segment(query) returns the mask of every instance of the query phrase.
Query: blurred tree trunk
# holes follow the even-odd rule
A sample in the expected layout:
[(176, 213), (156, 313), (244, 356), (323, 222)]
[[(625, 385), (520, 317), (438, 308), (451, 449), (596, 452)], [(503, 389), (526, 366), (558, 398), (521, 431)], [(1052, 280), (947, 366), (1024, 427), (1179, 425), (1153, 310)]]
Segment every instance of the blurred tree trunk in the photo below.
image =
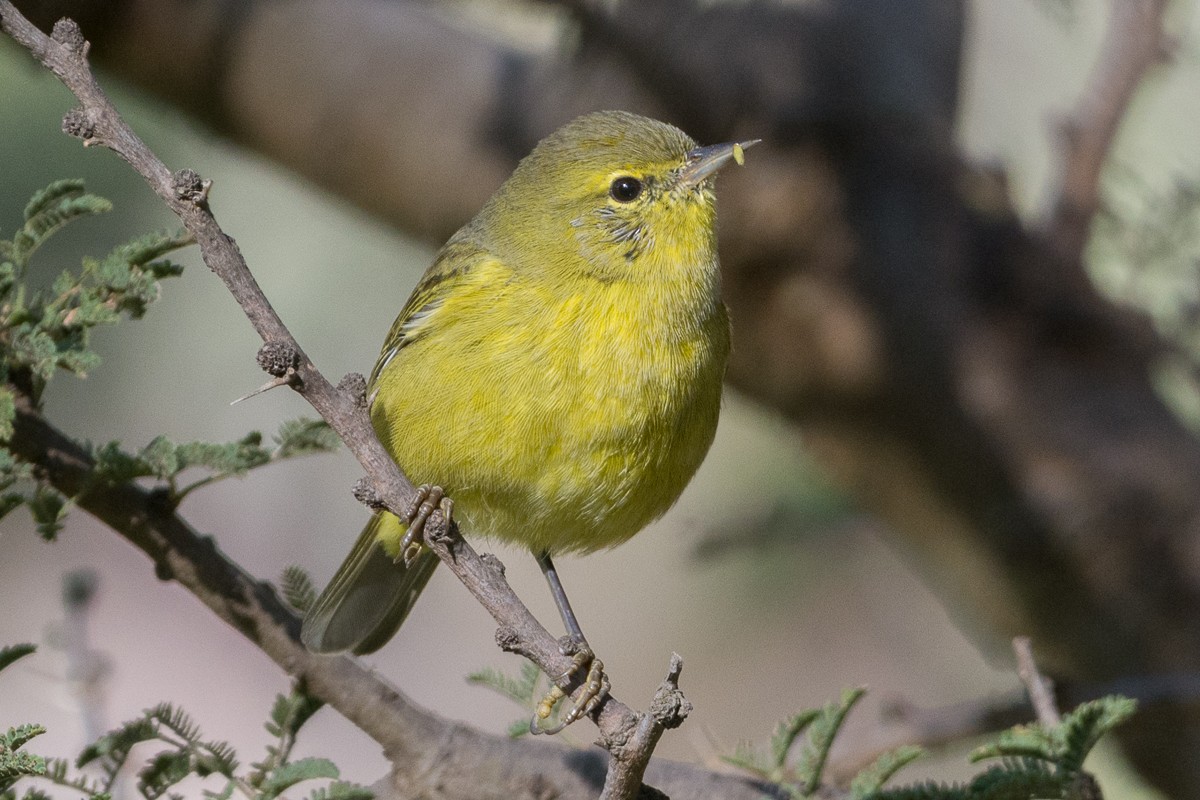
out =
[[(1010, 208), (1002, 178), (963, 165), (952, 141), (965, 11), (954, 0), (846, 0), (779, 7), (756, 3), (701, 8), (680, 0), (638, 0), (605, 17), (598, 4), (572, 3), (580, 35), (573, 49), (517, 47), (467, 31), (412, 3), (177, 0), (17, 2), (45, 29), (63, 14), (79, 20), (100, 65), (417, 235), (438, 243), (470, 216), (538, 137), (585, 109), (623, 107), (672, 120), (704, 142), (761, 135), (748, 168), (722, 176), (722, 255), (736, 338), (729, 379), (741, 392), (791, 417), (830, 470), (892, 529), (986, 646), (1025, 631), (1063, 675), (1098, 682), (1193, 670), (1200, 661), (1200, 577), (1195, 555), (1200, 493), (1200, 443), (1169, 413), (1152, 388), (1148, 371), (1164, 348), (1143, 318), (1113, 306), (1092, 290), (1076, 245), (1024, 227)], [(1124, 734), (1124, 745), (1147, 777), (1173, 797), (1200, 797), (1200, 716), (1182, 700), (1146, 706)]]

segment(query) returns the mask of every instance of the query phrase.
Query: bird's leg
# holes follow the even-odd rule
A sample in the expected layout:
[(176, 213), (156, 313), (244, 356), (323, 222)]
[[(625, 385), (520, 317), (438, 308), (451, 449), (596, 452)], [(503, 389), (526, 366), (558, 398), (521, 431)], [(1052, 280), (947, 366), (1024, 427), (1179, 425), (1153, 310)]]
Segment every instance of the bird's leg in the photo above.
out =
[(425, 484), (417, 487), (417, 493), (406, 509), (403, 518), (409, 527), (399, 544), (396, 559), (397, 563), (403, 562), (405, 567), (410, 567), (424, 545), (425, 538), (424, 529), (429, 517), (436, 508), (441, 510), (447, 526), (450, 524), (454, 502), (447, 496), (441, 487)]
[[(565, 627), (568, 633), (560, 646), (562, 653), (573, 657), (573, 665), (555, 679), (550, 690), (539, 703), (530, 723), (530, 733), (535, 734), (556, 734), (573, 722), (591, 713), (608, 694), (611, 686), (609, 679), (603, 670), (603, 663), (597, 658), (586, 640), (571, 608), (570, 604), (549, 554), (542, 552), (536, 556), (540, 568), (545, 576)], [(586, 667), (586, 675), (583, 688), (578, 698), (556, 725), (548, 728), (541, 727), (541, 722), (549, 718), (555, 705), (567, 695), (566, 688)]]

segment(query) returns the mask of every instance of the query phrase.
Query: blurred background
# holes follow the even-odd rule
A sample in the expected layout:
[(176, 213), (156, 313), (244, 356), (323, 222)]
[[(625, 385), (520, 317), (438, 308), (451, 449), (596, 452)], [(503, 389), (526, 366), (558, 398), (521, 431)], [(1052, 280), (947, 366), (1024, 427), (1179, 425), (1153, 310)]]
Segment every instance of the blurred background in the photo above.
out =
[[(1056, 668), (1090, 682), (1195, 671), (1193, 584), (1166, 623), (1164, 655), (1088, 666), (1094, 648), (1070, 643), (1089, 604), (1159, 607), (1122, 589), (1158, 580), (1139, 565), (1094, 592), (1085, 566), (1070, 590), (1084, 608), (1073, 618), (1031, 613), (1053, 596), (1045, 587), (963, 589), (994, 570), (987, 545), (942, 529), (1012, 530), (1026, 553), (1039, 553), (1030, 530), (1052, 529), (1095, 554), (1119, 533), (1086, 545), (1080, 532), (1103, 514), (1058, 485), (1079, 483), (1081, 450), (1046, 454), (1031, 469), (1020, 448), (1046, 446), (1036, 425), (1002, 433), (997, 462), (1039, 501), (1028, 507), (963, 511), (981, 495), (931, 479), (953, 502), (920, 508), (878, 479), (892, 458), (896, 487), (915, 482), (904, 450), (882, 453), (871, 432), (887, 425), (855, 405), (881, 378), (860, 376), (858, 361), (905, 372), (886, 343), (890, 324), (853, 310), (837, 323), (778, 323), (776, 336), (812, 329), (825, 346), (817, 367), (853, 386), (843, 407), (833, 390), (803, 396), (763, 387), (745, 376), (765, 346), (746, 309), (778, 314), (780, 294), (748, 248), (761, 207), (803, 183), (808, 206), (788, 206), (813, 226), (839, 208), (842, 242), (805, 237), (803, 274), (845, 281), (866, 308), (885, 294), (919, 312), (926, 287), (899, 266), (875, 284), (846, 267), (929, 233), (856, 234), (862, 218), (890, 212), (884, 206), (854, 205), (856, 185), (922, 169), (934, 156), (920, 152), (900, 169), (845, 155), (866, 145), (837, 115), (858, 96), (831, 97), (820, 80), (792, 92), (810, 97), (802, 119), (776, 114), (767, 91), (745, 89), (746, 107), (722, 117), (722, 95), (693, 120), (667, 102), (665, 114), (706, 142), (729, 132), (768, 140), (720, 189), (738, 362), (710, 457), (676, 509), (619, 550), (558, 563), (580, 618), (625, 703), (645, 705), (664, 676), (672, 650), (685, 657), (684, 690), (697, 709), (686, 725), (663, 738), (659, 755), (713, 765), (743, 740), (765, 740), (779, 719), (861, 684), (871, 690), (834, 753), (848, 765), (906, 739), (913, 730), (884, 713), (895, 702), (924, 709), (995, 700), (1020, 691), (1006, 637), (1028, 631)], [(1195, 462), (1192, 318), (1198, 305), (1196, 188), (1200, 76), (1193, 5), (1174, 3), (1163, 22), (1174, 43), (1172, 61), (1154, 70), (1127, 112), (1109, 162), (1102, 210), (1080, 261), (1103, 295), (1085, 287), (1087, 314), (1056, 294), (1078, 286), (1057, 279), (1042, 252), (1063, 157), (1060, 125), (1085, 92), (1113, 10), (1108, 3), (1013, 0), (1002, 3), (860, 5), (900, 42), (931, 5), (958, 8), (961, 41), (938, 32), (949, 70), (932, 96), (937, 169), (995, 237), (973, 239), (982, 268), (950, 283), (969, 284), (972, 301), (1021, 329), (1020, 312), (1063, 313), (1032, 347), (1062, 348), (1104, 309), (1140, 338), (1095, 339), (1100, 350), (1138, 350), (1116, 368), (1094, 355), (1059, 366), (1136, 375), (1171, 412), (1151, 408), (1156, 433), (1141, 440), (1136, 416), (1150, 406), (1124, 389), (1120, 414), (1104, 403), (1079, 407), (1072, 376), (1025, 403), (1004, 396), (1021, 388), (969, 372), (1003, 344), (985, 337), (964, 338), (951, 361), (968, 364), (955, 385), (991, 432), (1056, 397), (1185, 485), (1176, 495), (1139, 497), (1166, 505), (1172, 532), (1146, 531), (1147, 539), (1170, 542), (1173, 569), (1195, 582), (1195, 476), (1177, 469)], [(118, 108), (171, 168), (191, 167), (215, 183), (210, 203), (286, 323), (327, 377), (370, 370), (385, 332), (440, 241), (478, 205), (526, 147), (561, 121), (531, 112), (474, 173), (461, 166), (446, 179), (464, 190), (447, 200), (429, 186), (456, 143), (392, 128), (379, 144), (305, 136), (312, 120), (286, 111), (284, 73), (297, 82), (338, 72), (345, 39), (323, 51), (299, 44), (277, 16), (262, 28), (295, 46), (283, 68), (256, 83), (252, 51), (269, 35), (245, 20), (283, 12), (247, 4), (220, 77), (231, 89), (215, 112), (150, 67), (171, 4), (125, 4), (118, 20), (60, 3), (16, 3), (44, 25), (58, 13), (79, 13)], [(287, 679), (276, 666), (176, 585), (158, 581), (147, 558), (82, 512), (72, 513), (57, 542), (41, 542), (23, 510), (0, 522), (0, 644), (36, 642), (39, 652), (0, 675), (0, 726), (35, 720), (48, 727), (33, 751), (70, 757), (101, 730), (168, 699), (191, 713), (210, 737), (229, 739), (249, 762), (269, 740), (261, 724)], [(229, 406), (264, 380), (252, 358), (260, 343), (224, 289), (190, 248), (179, 257), (187, 266), (144, 319), (97, 332), (103, 364), (84, 380), (60, 376), (46, 393), (46, 416), (75, 438), (139, 448), (161, 433), (177, 441), (229, 441), (311, 411), (285, 390)], [(12, 42), (0, 43), (0, 236), (10, 236), (31, 193), (60, 177), (79, 177), (116, 207), (110, 215), (75, 223), (37, 258), (45, 279), (140, 232), (176, 226), (173, 218), (125, 165), (58, 132), (69, 94)], [(180, 512), (244, 568), (266, 581), (296, 563), (324, 584), (367, 517), (349, 492), (361, 471), (342, 451), (257, 470), (244, 480), (226, 480), (188, 497)], [(368, 663), (421, 705), (496, 733), (524, 712), (464, 677), (488, 665), (516, 673), (520, 660), (494, 648), (493, 623), (449, 574), (438, 574), (402, 632)], [(430, 3), (420, 18), (476, 42), (455, 56), (503, 48), (520, 64), (565, 58), (614, 91), (584, 85), (546, 116), (625, 94), (594, 51), (612, 44), (562, 4)], [(330, 756), (353, 781), (372, 782), (387, 770), (377, 746), (329, 708), (303, 734), (298, 751)], [(801, 4), (796, 39), (840, 69), (869, 53), (826, 40), (841, 3)], [(417, 170), (397, 200), (357, 198), (331, 149), (345, 146), (396, 190), (392, 168)], [(539, 572), (526, 553), (498, 550), (511, 582), (541, 620), (557, 620)], [(1137, 781), (1114, 742), (1096, 765), (1111, 797), (1160, 797)], [(740, 33), (732, 15), (754, 4), (703, 4), (686, 37)], [(897, 141), (928, 134), (909, 99), (923, 95), (898, 78), (891, 91)], [(906, 769), (907, 779), (965, 777), (968, 742)], [(61, 597), (66, 577), (84, 571), (96, 590), (83, 615), (68, 621)], [(382, 118), (428, 74), (383, 75), (409, 88), (356, 96)], [(793, 284), (798, 307), (842, 308), (844, 295)], [(328, 2), (315, 15), (354, 17), (364, 4)], [(658, 71), (631, 82), (630, 98), (655, 95)], [(177, 24), (220, 29), (196, 3)], [(1095, 455), (1122, 475), (1130, 455), (1110, 449)], [(1013, 355), (1010, 366), (1041, 375), (1052, 366)], [(1173, 721), (1188, 720), (1189, 698), (1170, 697)], [(383, 19), (407, 4), (366, 4), (368, 14)], [(950, 470), (988, 476), (994, 464), (967, 462)], [(947, 226), (967, 212), (939, 214), (927, 205), (919, 212)], [(474, 83), (459, 97), (439, 97), (447, 107), (476, 100)], [(1029, 582), (1061, 583), (1041, 561)], [(461, 112), (448, 111), (427, 125), (457, 126)], [(1159, 787), (1189, 786), (1190, 777), (1159, 776)], [(513, 105), (536, 101), (530, 78)], [(1031, 268), (1008, 272), (992, 264), (1009, 258)], [(861, 450), (874, 450), (881, 463), (858, 467)], [(729, 70), (740, 75), (746, 57), (728, 52)], [(1116, 630), (1113, 648), (1141, 646)], [(1122, 522), (1135, 541), (1143, 515)], [(591, 733), (576, 725), (568, 733), (586, 745)], [(1161, 438), (1188, 453), (1163, 455)], [(495, 75), (470, 66), (485, 87)], [(1070, 435), (1104, 445), (1081, 427)], [(445, 139), (472, 138), (452, 126)], [(787, 48), (761, 57), (792, 59)]]

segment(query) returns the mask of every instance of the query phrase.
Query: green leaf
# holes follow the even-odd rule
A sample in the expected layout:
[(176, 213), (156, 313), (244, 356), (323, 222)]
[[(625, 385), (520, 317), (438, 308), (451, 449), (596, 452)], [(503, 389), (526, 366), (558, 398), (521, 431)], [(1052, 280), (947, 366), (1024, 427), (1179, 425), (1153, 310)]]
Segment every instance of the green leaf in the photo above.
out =
[(467, 676), (468, 682), (490, 688), (511, 700), (523, 708), (529, 708), (534, 704), (536, 691), (541, 674), (537, 667), (525, 661), (521, 666), (520, 675), (515, 678), (497, 669), (488, 667)]
[(274, 438), (277, 445), (276, 458), (287, 458), (311, 453), (336, 451), (340, 444), (340, 439), (325, 421), (303, 418), (285, 421), (280, 427)]
[(815, 720), (821, 715), (821, 710), (814, 709), (804, 711), (780, 723), (770, 741), (771, 755), (771, 763), (774, 768), (781, 769), (785, 767), (787, 756), (797, 737)]
[(149, 800), (165, 795), (168, 789), (193, 773), (193, 761), (189, 751), (165, 751), (157, 754), (139, 773), (138, 789)]
[(189, 743), (195, 745), (200, 743), (200, 732), (198, 727), (189, 715), (181, 709), (169, 703), (161, 703), (146, 712), (147, 719), (158, 722)]
[(851, 708), (858, 702), (865, 693), (864, 687), (844, 691), (839, 703), (828, 703), (808, 727), (806, 746), (802, 750), (795, 772), (806, 789), (804, 794), (812, 794), (820, 784), (827, 759), (834, 740)]
[(285, 600), (299, 613), (304, 614), (315, 604), (317, 597), (317, 591), (311, 578), (303, 568), (295, 565), (288, 565), (281, 574), (280, 587)]
[(133, 746), (146, 741), (151, 741), (157, 738), (157, 728), (152, 721), (143, 716), (125, 723), (118, 728), (102, 736), (94, 743), (84, 748), (75, 761), (75, 767), (81, 767), (102, 759), (118, 768), (124, 762)]
[(776, 782), (782, 781), (782, 775), (775, 774), (775, 770), (771, 761), (760, 752), (755, 746), (748, 742), (740, 742), (732, 755), (720, 755), (722, 761), (750, 772), (762, 778)]
[(8, 442), (12, 437), (14, 428), (13, 427), (16, 414), (15, 402), (15, 398), (11, 390), (5, 387), (0, 387), (0, 442)]
[(178, 462), (177, 472), (188, 467), (197, 466), (207, 467), (218, 474), (240, 474), (270, 461), (270, 454), (261, 447), (261, 434), (254, 431), (238, 441), (224, 444), (217, 444), (202, 442), (192, 442), (180, 445), (175, 449)]
[(77, 196), (85, 191), (85, 182), (81, 179), (61, 179), (50, 184), (45, 188), (35, 193), (24, 209), (23, 218), (27, 221), (34, 218), (65, 198)]
[(882, 754), (869, 766), (857, 774), (852, 781), (850, 789), (852, 800), (864, 800), (880, 790), (884, 784), (902, 768), (925, 754), (924, 748), (913, 745), (905, 745)]
[(108, 212), (113, 208), (109, 201), (94, 195), (83, 193), (82, 182), (58, 181), (36, 195), (26, 207), (26, 220), (23, 228), (14, 235), (12, 242), (14, 259), (18, 265), (27, 264), (30, 257), (47, 239), (69, 222), (82, 216)]
[(203, 743), (194, 768), (201, 777), (216, 773), (232, 779), (239, 764), (234, 748), (226, 741), (211, 741)]
[(373, 800), (375, 795), (369, 788), (356, 784), (347, 782), (335, 781), (327, 787), (315, 789), (309, 796), (308, 800)]
[(869, 800), (985, 800), (982, 796), (970, 793), (965, 787), (957, 784), (943, 784), (930, 781), (921, 783), (882, 791), (869, 795)]
[(296, 689), (289, 695), (278, 694), (271, 712), (271, 723), (266, 728), (273, 736), (295, 736), (303, 725), (324, 705), (323, 701), (300, 690)]
[(23, 776), (45, 774), (46, 764), (44, 757), (24, 752), (18, 752), (21, 747), (33, 738), (46, 732), (43, 726), (35, 724), (27, 724), (8, 729), (0, 739), (0, 780), (5, 781)]
[(35, 776), (42, 775), (45, 771), (45, 759), (41, 756), (23, 751), (9, 752), (0, 749), (0, 782), (25, 776)]
[(510, 723), (505, 730), (505, 734), (511, 739), (518, 739), (530, 734), (529, 721), (526, 717), (522, 717)]
[(1025, 759), (991, 767), (975, 777), (967, 785), (968, 797), (984, 800), (1033, 800), (1037, 798), (1061, 798), (1071, 779), (1053, 771), (1045, 762), (1034, 759)]
[(90, 448), (94, 466), (92, 474), (94, 479), (104, 483), (114, 484), (127, 482), (136, 478), (155, 475), (154, 469), (142, 458), (128, 454), (121, 449), (118, 442), (113, 441), (106, 444), (99, 448)]
[(69, 764), (63, 759), (49, 757), (46, 761), (46, 771), (42, 776), (45, 780), (62, 787), (72, 789), (88, 797), (92, 800), (100, 800), (100, 798), (108, 798), (107, 793), (103, 792), (99, 783), (82, 776), (73, 777), (69, 776)]
[(144, 464), (151, 474), (164, 479), (172, 477), (181, 470), (180, 462), (177, 452), (177, 447), (165, 436), (159, 435), (138, 453), (137, 458)]
[(973, 763), (990, 758), (1033, 758), (1051, 762), (1056, 761), (1059, 755), (1059, 747), (1053, 735), (1037, 724), (1031, 724), (1015, 727), (1002, 732), (994, 742), (984, 744), (976, 748), (970, 753), (969, 758)]
[(90, 350), (73, 348), (70, 343), (60, 341), (58, 346), (59, 356), (56, 363), (58, 367), (78, 376), (83, 377), (100, 365), (100, 356)]
[(1120, 696), (1107, 696), (1097, 700), (1082, 704), (1064, 717), (1060, 726), (1062, 749), (1058, 763), (1063, 770), (1070, 772), (1080, 771), (1087, 756), (1103, 735), (1132, 716), (1136, 709), (1136, 701)]
[[(84, 376), (99, 364), (99, 356), (89, 348), (89, 330), (96, 325), (115, 322), (123, 311), (136, 318), (144, 313), (148, 304), (159, 296), (159, 279), (179, 274), (182, 268), (160, 258), (166, 253), (192, 241), (186, 233), (152, 233), (121, 245), (100, 261), (84, 257), (80, 273), (62, 272), (48, 290), (32, 291), (22, 281), (28, 260), (41, 244), (66, 223), (81, 216), (111, 210), (109, 201), (84, 192), (81, 180), (58, 181), (37, 194), (26, 207), (26, 221), (10, 241), (0, 242), (0, 340), (4, 343), (0, 369), (16, 366), (29, 369), (40, 382), (48, 381), (58, 368)], [(0, 419), (0, 436), (5, 425)]]
[(37, 648), (35, 645), (23, 643), (0, 648), (0, 672), (18, 660), (35, 652)]
[(24, 504), (26, 499), (24, 495), (15, 492), (0, 494), (0, 520), (14, 509)]
[(321, 758), (306, 758), (280, 766), (261, 784), (262, 800), (271, 800), (298, 783), (308, 780), (319, 779), (335, 779), (339, 777), (339, 771), (331, 761)]
[(45, 727), (39, 724), (25, 724), (7, 730), (3, 737), (0, 737), (0, 746), (9, 751), (15, 751), (37, 736), (46, 733)]
[[(55, 800), (49, 794), (35, 787), (25, 787), (20, 800)], [(6, 795), (0, 792), (0, 797), (9, 798), (15, 798), (15, 794), (10, 794)], [(92, 800), (97, 800), (97, 798), (92, 798)]]
[(11, 242), (0, 240), (0, 295), (8, 295), (15, 283), (17, 278), (17, 268), (15, 263), (11, 260), (13, 248)]
[(8, 352), (8, 356), (12, 364), (29, 368), (35, 375), (43, 380), (48, 380), (52, 377), (57, 365), (58, 355), (58, 347), (54, 339), (43, 331), (25, 323), (11, 328)]
[(220, 792), (214, 792), (207, 790), (202, 790), (202, 794), (205, 800), (229, 800), (232, 796), (237, 784), (231, 779)]
[[(194, 243), (192, 236), (183, 229), (173, 232), (164, 231), (147, 233), (117, 247), (106, 256), (105, 261), (119, 262), (130, 266), (143, 267), (169, 253)], [(183, 268), (163, 262), (164, 266), (156, 268), (165, 270), (160, 277), (179, 274)]]
[(39, 484), (33, 495), (25, 500), (29, 508), (39, 534), (47, 541), (53, 541), (63, 526), (62, 521), (65, 517), (67, 500), (55, 490), (44, 484)]

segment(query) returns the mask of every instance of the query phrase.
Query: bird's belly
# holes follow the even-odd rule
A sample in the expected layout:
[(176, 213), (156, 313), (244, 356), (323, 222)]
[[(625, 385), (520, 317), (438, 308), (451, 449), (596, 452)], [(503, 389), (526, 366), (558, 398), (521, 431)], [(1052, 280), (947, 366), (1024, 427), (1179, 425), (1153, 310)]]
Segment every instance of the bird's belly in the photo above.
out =
[[(400, 353), (411, 362), (397, 364), (395, 374), (422, 376), (408, 391), (382, 393), (371, 410), (381, 439), (412, 480), (442, 485), (455, 502), (455, 515), (465, 532), (519, 543), (534, 550), (553, 553), (593, 551), (621, 543), (666, 511), (677, 499), (711, 445), (719, 410), (724, 352), (701, 337), (695, 341), (668, 342), (640, 336), (636, 358), (619, 352), (628, 342), (595, 338), (569, 349), (511, 334), (513, 342), (491, 340), (472, 366), (448, 367), (467, 363), (430, 348)], [(446, 374), (437, 377), (419, 368), (426, 363)], [(507, 354), (525, 352), (525, 358), (509, 360)], [(528, 359), (541, 348), (541, 358)]]

